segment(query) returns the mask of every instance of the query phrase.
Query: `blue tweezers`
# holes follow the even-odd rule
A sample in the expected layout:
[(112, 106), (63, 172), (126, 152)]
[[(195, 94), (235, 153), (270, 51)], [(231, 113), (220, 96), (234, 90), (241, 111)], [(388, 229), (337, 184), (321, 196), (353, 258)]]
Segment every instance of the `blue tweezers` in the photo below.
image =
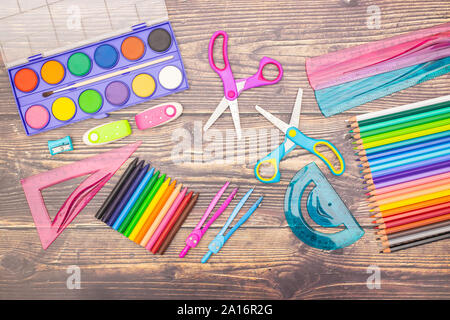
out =
[(263, 196), (260, 197), (245, 214), (240, 219), (226, 235), (223, 235), (228, 228), (247, 200), (250, 196), (254, 189), (250, 189), (235, 207), (217, 236), (212, 240), (208, 246), (209, 250), (204, 256), (201, 261), (201, 263), (206, 263), (213, 253), (218, 253), (223, 246), (226, 242), (239, 227), (247, 220), (260, 205), (261, 201), (263, 200)]

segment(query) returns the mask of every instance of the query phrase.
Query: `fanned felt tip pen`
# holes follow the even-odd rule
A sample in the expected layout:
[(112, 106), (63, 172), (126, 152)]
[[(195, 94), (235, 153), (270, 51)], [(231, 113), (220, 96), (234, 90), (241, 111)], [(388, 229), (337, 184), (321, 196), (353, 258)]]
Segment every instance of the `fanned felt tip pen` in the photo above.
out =
[(146, 174), (143, 178), (139, 185), (134, 192), (131, 197), (128, 201), (118, 217), (114, 222), (112, 226), (115, 230), (117, 230), (124, 220), (132, 208), (139, 198), (142, 193), (144, 192), (145, 188), (153, 175), (155, 169), (151, 168)]
[(190, 197), (184, 209), (181, 209), (181, 204), (177, 211), (171, 219), (166, 227), (162, 232), (158, 239), (150, 251), (155, 254), (157, 253), (162, 255), (168, 247), (183, 223), (184, 222), (198, 200), (199, 194), (193, 194), (191, 190), (189, 195), (185, 197)]
[(149, 169), (150, 165), (148, 164), (141, 168), (139, 172), (135, 178), (131, 183), (131, 184), (119, 202), (117, 206), (113, 211), (113, 212), (110, 217), (106, 222), (109, 226), (112, 226), (127, 203), (136, 189), (139, 185), (141, 181), (147, 173)]
[(102, 218), (104, 213), (111, 202), (116, 196), (119, 191), (123, 186), (124, 183), (127, 179), (135, 167), (139, 160), (138, 158), (135, 158), (129, 165), (115, 186), (102, 205), (98, 211), (95, 216), (95, 218), (100, 219)]
[(263, 200), (263, 196), (260, 197), (245, 214), (239, 220), (231, 229), (225, 236), (224, 234), (226, 230), (227, 230), (231, 223), (234, 219), (253, 191), (251, 188), (244, 197), (243, 197), (230, 215), (227, 221), (217, 236), (212, 240), (208, 246), (209, 251), (205, 254), (200, 263), (206, 263), (213, 253), (218, 253), (226, 242), (232, 235), (254, 212), (260, 205), (262, 200)]
[(191, 248), (196, 247), (203, 236), (206, 232), (209, 227), (222, 213), (227, 208), (229, 204), (235, 196), (237, 192), (238, 188), (235, 188), (225, 201), (202, 229), (202, 226), (210, 214), (230, 183), (231, 182), (226, 182), (225, 184), (219, 191), (215, 196), (208, 207), (203, 216), (197, 225), (191, 233), (186, 240), (186, 245), (184, 249), (180, 252), (179, 257), (183, 258)]
[(135, 167), (127, 178), (122, 187), (118, 192), (114, 198), (112, 200), (101, 219), (101, 221), (102, 221), (106, 223), (109, 219), (113, 213), (115, 209), (119, 204), (121, 200), (133, 182), (139, 174), (143, 166), (145, 161), (141, 160)]

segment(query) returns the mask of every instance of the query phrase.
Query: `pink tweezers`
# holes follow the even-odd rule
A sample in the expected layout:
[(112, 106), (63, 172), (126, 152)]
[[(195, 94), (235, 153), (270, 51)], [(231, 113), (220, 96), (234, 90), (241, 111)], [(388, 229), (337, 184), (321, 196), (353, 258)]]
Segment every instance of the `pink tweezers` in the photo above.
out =
[(203, 228), (201, 228), (203, 224), (206, 220), (209, 215), (210, 214), (230, 183), (231, 182), (226, 182), (224, 186), (220, 189), (211, 202), (208, 207), (200, 221), (194, 229), (190, 234), (186, 240), (186, 245), (184, 249), (180, 252), (179, 257), (183, 258), (191, 248), (196, 247), (201, 239), (208, 229), (211, 224), (223, 213), (235, 196), (239, 188), (235, 188), (225, 201), (206, 224)]

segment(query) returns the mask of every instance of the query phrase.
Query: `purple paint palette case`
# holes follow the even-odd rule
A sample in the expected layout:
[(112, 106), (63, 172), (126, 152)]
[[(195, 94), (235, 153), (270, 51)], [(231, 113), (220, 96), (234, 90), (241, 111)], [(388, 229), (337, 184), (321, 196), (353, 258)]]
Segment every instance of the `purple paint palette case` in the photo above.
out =
[[(89, 118), (104, 118), (110, 112), (126, 107), (188, 89), (188, 84), (182, 60), (171, 25), (168, 21), (164, 0), (132, 1), (124, 6), (123, 2), (115, 7), (109, 2), (102, 0), (85, 0), (75, 2), (68, 0), (47, 5), (50, 14), (68, 8), (65, 13), (79, 13), (80, 25), (83, 26), (83, 18), (92, 21), (99, 11), (92, 13), (92, 9), (104, 6), (109, 16), (111, 33), (120, 35), (110, 36), (98, 35), (99, 31), (93, 32), (95, 37), (103, 40), (90, 41), (84, 29), (84, 41), (78, 41), (76, 48), (63, 50), (54, 54), (36, 53), (28, 58), (26, 63), (14, 63), (9, 67), (10, 58), (18, 59), (12, 52), (20, 48), (20, 43), (7, 42), (0, 36), (2, 53), (8, 72), (17, 106), (27, 135), (32, 135)], [(3, 20), (0, 16), (0, 26), (11, 27), (11, 33), (15, 30), (9, 16)], [(134, 22), (141, 22), (125, 29), (122, 26), (127, 16)], [(58, 35), (56, 27), (58, 19), (53, 19), (54, 35)], [(142, 12), (145, 8), (148, 16), (144, 15), (148, 22), (142, 22)], [(79, 28), (71, 31), (77, 36)], [(49, 43), (55, 43), (50, 39), (45, 39)], [(57, 37), (56, 42), (63, 42)], [(30, 11), (42, 9), (39, 7)]]

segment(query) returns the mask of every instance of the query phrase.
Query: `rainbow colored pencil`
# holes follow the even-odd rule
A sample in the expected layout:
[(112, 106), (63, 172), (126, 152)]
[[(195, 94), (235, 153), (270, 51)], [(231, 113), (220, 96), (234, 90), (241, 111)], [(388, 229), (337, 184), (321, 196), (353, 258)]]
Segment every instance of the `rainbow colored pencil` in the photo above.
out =
[[(150, 240), (152, 245), (158, 241), (164, 228), (166, 233), (171, 232), (174, 234), (180, 229), (172, 230), (173, 225), (177, 224), (181, 225), (182, 221), (178, 221), (179, 213), (175, 218), (175, 212), (184, 210), (193, 193), (192, 191), (188, 193), (187, 200), (183, 201), (188, 190), (185, 186), (182, 191), (183, 184), (171, 179), (164, 174), (160, 175), (160, 171), (155, 172), (155, 168), (148, 169), (150, 165), (143, 166), (144, 162), (142, 159), (142, 173), (133, 176), (130, 172), (138, 166), (136, 158), (127, 169), (110, 195), (95, 216), (100, 221), (105, 212), (117, 212), (117, 214), (111, 215), (108, 225), (124, 235), (131, 240), (145, 248)], [(174, 217), (172, 224), (168, 225), (168, 220)], [(119, 199), (115, 199), (121, 194), (124, 195)], [(151, 245), (147, 251), (151, 251)], [(190, 210), (194, 207), (192, 203)], [(167, 244), (171, 242), (172, 236)], [(166, 239), (161, 239), (161, 242)]]
[[(436, 240), (447, 238), (439, 234), (449, 231), (433, 225), (450, 222), (450, 95), (385, 110), (366, 114), (349, 119), (350, 135), (356, 145), (355, 150), (368, 198), (368, 205), (378, 234), (384, 247), (381, 252), (395, 252), (394, 245), (404, 244), (408, 241), (416, 241), (416, 244), (404, 248), (408, 248), (431, 242), (423, 240), (425, 236), (437, 236)], [(396, 233), (408, 232), (399, 240), (388, 242), (394, 238)]]

